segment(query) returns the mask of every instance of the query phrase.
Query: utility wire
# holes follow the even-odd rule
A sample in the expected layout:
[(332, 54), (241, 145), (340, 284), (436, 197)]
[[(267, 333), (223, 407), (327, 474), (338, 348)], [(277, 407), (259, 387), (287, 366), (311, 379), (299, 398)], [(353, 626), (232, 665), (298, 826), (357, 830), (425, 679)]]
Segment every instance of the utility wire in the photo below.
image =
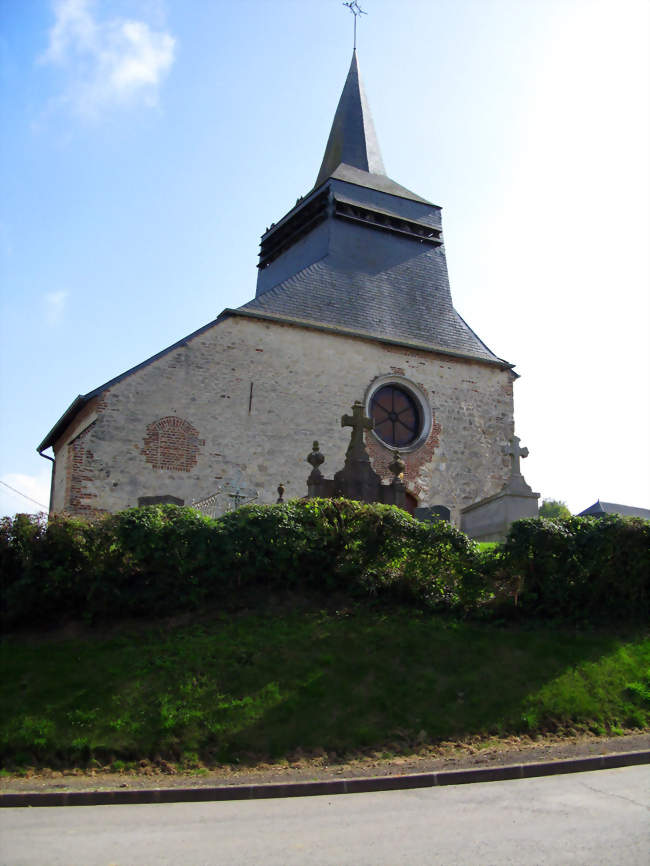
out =
[(0, 483), (17, 494), (34, 503), (38, 505), (43, 509), (48, 510), (48, 506), (44, 505), (43, 503), (39, 502), (31, 497), (12, 487), (12, 486), (1, 480), (0, 479)]

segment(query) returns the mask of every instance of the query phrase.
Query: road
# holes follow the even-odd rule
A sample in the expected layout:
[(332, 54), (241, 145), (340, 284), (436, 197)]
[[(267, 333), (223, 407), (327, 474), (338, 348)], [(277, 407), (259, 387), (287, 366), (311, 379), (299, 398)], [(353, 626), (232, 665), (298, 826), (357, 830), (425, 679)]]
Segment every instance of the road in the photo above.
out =
[(0, 863), (7, 866), (201, 866), (209, 864), (261, 864), (268, 866), (351, 864), (355, 866), (413, 866), (417, 864), (545, 865), (646, 866), (650, 861), (650, 765), (611, 770), (531, 779), (390, 792), (241, 802), (7, 809), (0, 812)]

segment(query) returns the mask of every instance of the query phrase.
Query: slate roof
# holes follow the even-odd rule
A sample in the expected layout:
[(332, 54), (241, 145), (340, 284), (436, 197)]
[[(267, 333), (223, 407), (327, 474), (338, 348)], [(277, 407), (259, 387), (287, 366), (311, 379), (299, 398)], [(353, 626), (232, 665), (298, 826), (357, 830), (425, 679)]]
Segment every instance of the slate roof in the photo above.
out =
[(618, 514), (622, 516), (639, 517), (650, 521), (650, 509), (641, 508), (613, 503), (605, 502), (598, 500), (593, 505), (579, 513), (577, 516), (603, 516), (607, 514)]
[(333, 256), (326, 256), (243, 306), (241, 310), (285, 316), (310, 323), (329, 324), (364, 335), (387, 337), (403, 342), (418, 343), (424, 347), (463, 356), (504, 364), (478, 337), (455, 310), (445, 286), (432, 286), (432, 271), (428, 257), (419, 256), (369, 276), (365, 271), (351, 272), (336, 268), (332, 262)]
[(368, 173), (386, 175), (370, 111), (359, 72), (357, 54), (354, 50), (349, 72), (337, 107), (316, 184), (316, 188), (327, 180), (342, 162)]
[(345, 163), (341, 163), (331, 174), (331, 178), (348, 182), (356, 185), (410, 200), (427, 204), (431, 204), (428, 200), (407, 189), (384, 174), (370, 173)]
[(360, 73), (357, 54), (355, 49), (345, 84), (337, 107), (314, 190), (333, 178), (397, 196), (425, 203), (429, 202), (391, 179), (386, 174), (375, 129)]
[[(391, 236), (377, 218), (362, 226), (342, 223), (335, 202), (347, 202), (370, 210), (373, 214), (438, 224), (440, 209), (386, 176), (360, 73), (355, 51), (338, 105), (314, 190), (264, 235), (260, 268), (271, 262), (271, 270), (260, 272), (256, 297), (241, 307), (240, 311), (333, 328), (386, 340), (420, 345), (424, 348), (512, 367), (493, 353), (453, 308), (443, 246), (431, 251), (416, 239), (401, 244), (397, 238), (399, 222)], [(297, 222), (293, 234), (287, 232), (288, 220), (298, 220), (301, 208), (328, 190), (330, 209), (320, 215), (320, 222), (328, 220), (327, 239), (311, 245), (300, 240), (319, 226), (318, 218), (306, 223), (303, 232)], [(269, 252), (276, 238), (274, 259)]]

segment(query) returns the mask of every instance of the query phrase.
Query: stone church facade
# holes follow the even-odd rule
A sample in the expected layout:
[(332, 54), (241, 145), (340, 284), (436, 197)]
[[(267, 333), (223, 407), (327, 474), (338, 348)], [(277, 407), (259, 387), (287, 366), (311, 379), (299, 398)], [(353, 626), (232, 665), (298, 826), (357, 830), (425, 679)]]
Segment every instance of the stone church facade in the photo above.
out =
[(37, 449), (54, 453), (50, 511), (92, 517), (138, 505), (143, 498), (172, 497), (187, 504), (213, 494), (225, 480), (237, 476), (258, 491), (258, 502), (275, 502), (279, 483), (285, 485), (285, 498), (305, 496), (309, 467), (305, 460), (315, 438), (327, 460), (322, 469), (330, 475), (342, 466), (349, 435), (339, 420), (360, 399), (376, 426), (364, 435), (373, 468), (385, 479), (396, 448), (402, 455), (410, 507), (442, 505), (450, 510), (452, 522), (460, 524), (460, 509), (499, 492), (509, 480), (508, 444), (514, 434), (512, 365), (494, 355), (454, 310), (448, 281), (439, 208), (386, 177), (354, 53), (315, 187), (262, 236), (256, 298), (239, 309), (226, 309), (216, 320), (72, 403)]

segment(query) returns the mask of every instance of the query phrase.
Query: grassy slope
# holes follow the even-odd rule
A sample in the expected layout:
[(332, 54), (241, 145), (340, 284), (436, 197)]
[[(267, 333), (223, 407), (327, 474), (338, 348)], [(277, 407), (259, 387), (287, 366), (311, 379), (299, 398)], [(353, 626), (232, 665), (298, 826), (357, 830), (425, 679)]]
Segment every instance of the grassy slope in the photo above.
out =
[(296, 749), (324, 749), (338, 754), (367, 747), (395, 752), (438, 741), (469, 736), (565, 729), (591, 729), (601, 734), (622, 727), (650, 727), (650, 639), (639, 630), (622, 632), (564, 630), (551, 627), (504, 628), (457, 623), (414, 613), (356, 610), (334, 614), (321, 611), (241, 615), (183, 627), (151, 626), (76, 640), (10, 638), (1, 645), (2, 703), (0, 707), (0, 745), (6, 764), (82, 762), (93, 756), (102, 761), (161, 757), (214, 762), (253, 756), (279, 758)]

